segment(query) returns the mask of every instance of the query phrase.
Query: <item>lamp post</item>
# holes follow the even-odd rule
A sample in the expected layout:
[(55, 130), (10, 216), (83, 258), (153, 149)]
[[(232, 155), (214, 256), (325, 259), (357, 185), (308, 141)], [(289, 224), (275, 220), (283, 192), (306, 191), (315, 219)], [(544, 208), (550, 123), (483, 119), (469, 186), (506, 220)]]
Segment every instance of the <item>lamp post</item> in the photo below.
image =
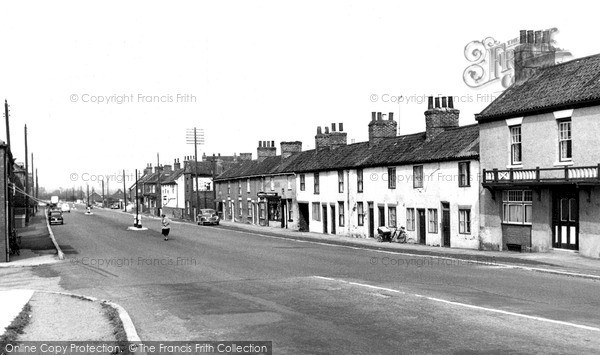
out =
[[(198, 161), (197, 156), (197, 145), (204, 145), (204, 130), (195, 128), (191, 129), (186, 129), (186, 144), (194, 144), (194, 171), (193, 169), (195, 179), (192, 183), (193, 186), (192, 191), (193, 191), (195, 186), (196, 194), (196, 209), (199, 209), (199, 193), (198, 178), (197, 165)], [(197, 215), (196, 210), (194, 213), (193, 219), (195, 222)]]

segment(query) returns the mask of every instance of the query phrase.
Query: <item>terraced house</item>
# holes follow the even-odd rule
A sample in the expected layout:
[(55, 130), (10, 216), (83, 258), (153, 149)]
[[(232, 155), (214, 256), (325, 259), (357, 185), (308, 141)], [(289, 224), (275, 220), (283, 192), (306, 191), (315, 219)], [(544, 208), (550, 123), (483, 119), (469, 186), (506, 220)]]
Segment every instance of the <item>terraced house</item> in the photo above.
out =
[(600, 54), (555, 65), (555, 57), (550, 54), (539, 56), (541, 43), (531, 42), (522, 30), (521, 43), (515, 53), (516, 82), (477, 116), (480, 131), (482, 180), (483, 191), (481, 203), (481, 234), (489, 249), (526, 249), (536, 251), (559, 249), (575, 250), (586, 256), (600, 257), (600, 150), (597, 145), (600, 131)]
[[(225, 212), (229, 217), (242, 222), (257, 223), (251, 208), (244, 203), (257, 204), (259, 225), (268, 225), (261, 221), (265, 218), (278, 225), (314, 232), (370, 237), (374, 236), (378, 226), (400, 227), (405, 225), (413, 241), (424, 244), (451, 247), (478, 248), (480, 244), (478, 236), (479, 225), (478, 218), (479, 184), (476, 179), (479, 168), (479, 134), (477, 125), (459, 127), (459, 111), (453, 107), (452, 97), (435, 98), (431, 97), (425, 112), (426, 132), (397, 136), (397, 125), (392, 112), (388, 115), (373, 112), (368, 127), (370, 141), (351, 144), (347, 144), (347, 136), (342, 124), (317, 129), (314, 149), (300, 152), (301, 143), (292, 152), (284, 151), (282, 156), (276, 156), (273, 141), (270, 145), (272, 155), (261, 162), (253, 161), (226, 172), (217, 179), (217, 190), (222, 201), (234, 211), (237, 200), (239, 218)], [(245, 178), (249, 187), (244, 190)], [(281, 150), (289, 144), (284, 142)]]

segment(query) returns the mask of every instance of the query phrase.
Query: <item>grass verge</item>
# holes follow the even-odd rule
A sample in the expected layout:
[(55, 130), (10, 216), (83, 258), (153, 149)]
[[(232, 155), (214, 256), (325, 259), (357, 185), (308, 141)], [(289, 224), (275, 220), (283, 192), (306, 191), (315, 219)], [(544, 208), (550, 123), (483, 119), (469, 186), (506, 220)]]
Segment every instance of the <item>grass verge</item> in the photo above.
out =
[(127, 336), (121, 319), (119, 315), (118, 310), (106, 302), (102, 302), (101, 305), (104, 311), (104, 315), (109, 321), (109, 322), (113, 328), (113, 333), (117, 342), (121, 348), (121, 352), (118, 354), (126, 355), (131, 354), (129, 347)]
[(5, 333), (0, 337), (0, 344), (3, 344), (15, 342), (20, 334), (23, 334), (23, 330), (29, 323), (31, 315), (31, 307), (29, 303), (27, 303), (15, 319), (11, 323), (6, 329)]

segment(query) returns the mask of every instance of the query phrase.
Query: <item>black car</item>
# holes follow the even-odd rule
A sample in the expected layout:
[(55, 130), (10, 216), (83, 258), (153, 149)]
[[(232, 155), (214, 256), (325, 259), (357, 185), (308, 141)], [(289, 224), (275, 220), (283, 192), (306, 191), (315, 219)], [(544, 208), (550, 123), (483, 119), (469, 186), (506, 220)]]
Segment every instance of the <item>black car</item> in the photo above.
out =
[(198, 225), (210, 224), (219, 225), (220, 218), (219, 217), (217, 213), (214, 209), (200, 209), (200, 212), (198, 216)]
[(50, 211), (49, 216), (49, 222), (51, 225), (54, 224), (64, 224), (63, 216), (61, 211), (55, 211)]

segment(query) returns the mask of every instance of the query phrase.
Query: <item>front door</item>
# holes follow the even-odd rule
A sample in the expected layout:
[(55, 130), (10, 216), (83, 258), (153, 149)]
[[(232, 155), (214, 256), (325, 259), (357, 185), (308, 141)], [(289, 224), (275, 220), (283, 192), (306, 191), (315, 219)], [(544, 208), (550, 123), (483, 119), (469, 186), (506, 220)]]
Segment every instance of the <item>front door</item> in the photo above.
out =
[(579, 228), (578, 191), (574, 189), (562, 189), (553, 191), (553, 247), (556, 248), (578, 250), (578, 230)]
[(378, 214), (379, 226), (385, 226), (385, 217), (384, 206), (378, 206)]
[(298, 204), (299, 214), (299, 231), (305, 232), (309, 231), (309, 207), (308, 203), (300, 203)]
[(336, 234), (336, 220), (335, 205), (330, 205), (331, 219), (331, 234)]
[(425, 225), (426, 221), (425, 216), (425, 209), (419, 209), (417, 210), (418, 218), (418, 233), (419, 243), (422, 244), (426, 244), (426, 229)]
[(375, 225), (374, 220), (374, 209), (373, 204), (372, 202), (368, 202), (368, 206), (369, 212), (368, 210), (369, 216), (368, 214), (369, 228), (369, 236), (370, 238), (374, 238)]
[(449, 203), (443, 201), (442, 206), (442, 228), (443, 246), (445, 247), (449, 247), (451, 246), (450, 237), (450, 210)]
[(281, 201), (281, 212), (280, 216), (281, 220), (281, 228), (287, 228), (287, 223), (286, 225), (287, 217), (287, 200), (283, 199)]
[(323, 226), (323, 233), (326, 234), (328, 233), (328, 216), (327, 205), (322, 205)]

